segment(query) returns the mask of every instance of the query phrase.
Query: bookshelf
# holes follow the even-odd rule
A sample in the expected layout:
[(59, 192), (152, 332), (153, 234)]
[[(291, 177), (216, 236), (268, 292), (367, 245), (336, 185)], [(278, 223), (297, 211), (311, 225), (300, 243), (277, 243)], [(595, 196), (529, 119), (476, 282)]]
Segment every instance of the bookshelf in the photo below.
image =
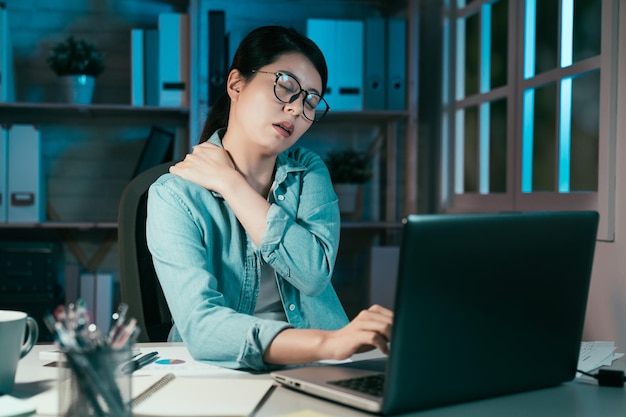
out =
[[(369, 223), (395, 225), (408, 214), (417, 212), (417, 88), (418, 22), (420, 2), (416, 0), (336, 0), (321, 2), (314, 0), (289, 1), (285, 0), (260, 1), (256, 0), (241, 0), (235, 5), (227, 0), (189, 0), (191, 43), (190, 138), (196, 138), (202, 127), (203, 116), (208, 110), (208, 85), (209, 11), (224, 11), (226, 31), (229, 37), (229, 53), (231, 57), (239, 40), (252, 29), (262, 25), (273, 24), (289, 26), (306, 34), (307, 18), (364, 20), (370, 17), (403, 18), (407, 21), (406, 74), (406, 110), (392, 110), (333, 111), (330, 103), (331, 110), (319, 125), (314, 124), (297, 144), (307, 147), (321, 136), (329, 136), (328, 142), (335, 142), (338, 147), (347, 146), (364, 148), (377, 145), (380, 156), (378, 175), (373, 178), (372, 199), (377, 206), (370, 217), (357, 222), (349, 221), (342, 227), (351, 229), (368, 228)], [(355, 139), (359, 134), (354, 128), (365, 128), (372, 129), (374, 138), (369, 133)], [(353, 139), (343, 141), (338, 131), (345, 132)], [(323, 156), (323, 148), (312, 148)], [(337, 140), (330, 136), (334, 130)]]

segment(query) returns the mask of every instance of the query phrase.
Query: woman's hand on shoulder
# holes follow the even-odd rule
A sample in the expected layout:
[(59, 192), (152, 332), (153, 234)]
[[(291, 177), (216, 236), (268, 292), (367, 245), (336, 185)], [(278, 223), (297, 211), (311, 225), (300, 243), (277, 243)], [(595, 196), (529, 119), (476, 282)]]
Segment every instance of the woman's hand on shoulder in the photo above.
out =
[(194, 146), (191, 153), (187, 154), (185, 158), (170, 168), (170, 173), (174, 174), (200, 185), (209, 190), (219, 192), (226, 178), (228, 173), (236, 173), (234, 164), (229, 154), (225, 149), (208, 142), (204, 142)]
[(388, 344), (391, 340), (391, 336), (393, 323), (393, 311), (379, 305), (373, 305), (367, 309), (362, 311), (347, 325), (341, 329), (326, 333), (326, 337), (322, 344), (323, 356), (330, 359), (341, 360), (347, 359), (354, 354), (368, 351), (377, 348), (387, 355), (388, 351)]

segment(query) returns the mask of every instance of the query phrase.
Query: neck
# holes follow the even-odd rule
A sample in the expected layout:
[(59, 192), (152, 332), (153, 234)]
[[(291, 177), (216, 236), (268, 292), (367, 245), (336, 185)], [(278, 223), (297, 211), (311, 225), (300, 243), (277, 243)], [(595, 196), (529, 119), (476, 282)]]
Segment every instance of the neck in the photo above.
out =
[(240, 172), (251, 186), (261, 195), (265, 197), (268, 195), (273, 179), (277, 156), (274, 155), (268, 156), (259, 155), (258, 151), (240, 145), (238, 146), (239, 141), (233, 140), (228, 140), (225, 135), (222, 141), (224, 147), (229, 153), (233, 161), (238, 172)]

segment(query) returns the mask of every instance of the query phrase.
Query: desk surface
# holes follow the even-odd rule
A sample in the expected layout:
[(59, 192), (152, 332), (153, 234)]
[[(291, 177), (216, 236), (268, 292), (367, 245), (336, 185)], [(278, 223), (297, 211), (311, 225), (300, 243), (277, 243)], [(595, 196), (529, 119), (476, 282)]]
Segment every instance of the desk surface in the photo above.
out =
[[(550, 388), (439, 408), (409, 414), (405, 416), (427, 417), (506, 416), (527, 417), (623, 417), (626, 412), (626, 388), (599, 387), (594, 381), (576, 380), (571, 382)], [(305, 410), (311, 410), (326, 416), (339, 417), (363, 417), (372, 415), (293, 391), (283, 387), (276, 387), (263, 405), (255, 412), (254, 417), (286, 416)], [(57, 383), (57, 368), (39, 360), (39, 351), (52, 349), (51, 345), (37, 345), (19, 364), (16, 379), (16, 383), (13, 395), (19, 398), (27, 398), (51, 388)], [(626, 357), (614, 362), (614, 368), (626, 370)], [(150, 343), (152, 344), (140, 344), (141, 347), (155, 347), (168, 345)]]

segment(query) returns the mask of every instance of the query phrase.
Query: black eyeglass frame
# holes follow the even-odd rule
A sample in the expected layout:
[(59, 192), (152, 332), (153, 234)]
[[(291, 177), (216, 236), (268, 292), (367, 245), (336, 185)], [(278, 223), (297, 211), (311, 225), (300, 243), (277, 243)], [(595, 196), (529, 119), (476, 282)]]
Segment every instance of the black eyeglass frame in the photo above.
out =
[[(294, 102), (300, 96), (305, 93), (302, 97), (303, 105), (308, 95), (316, 95), (320, 97), (320, 100), (324, 102), (326, 106), (326, 109), (320, 117), (315, 119), (312, 119), (307, 116), (303, 109), (302, 115), (308, 120), (312, 122), (318, 122), (330, 111), (330, 107), (327, 101), (320, 94), (316, 93), (303, 89), (297, 78), (292, 75), (282, 72), (278, 72), (257, 70), (253, 70), (250, 72), (257, 73), (263, 73), (268, 74), (275, 75), (274, 88), (274, 94), (277, 99), (281, 102), (286, 104), (290, 104)], [(280, 98), (276, 92), (276, 89), (279, 78), (284, 75), (291, 77), (295, 81), (300, 91), (291, 96), (290, 101), (285, 101)]]

